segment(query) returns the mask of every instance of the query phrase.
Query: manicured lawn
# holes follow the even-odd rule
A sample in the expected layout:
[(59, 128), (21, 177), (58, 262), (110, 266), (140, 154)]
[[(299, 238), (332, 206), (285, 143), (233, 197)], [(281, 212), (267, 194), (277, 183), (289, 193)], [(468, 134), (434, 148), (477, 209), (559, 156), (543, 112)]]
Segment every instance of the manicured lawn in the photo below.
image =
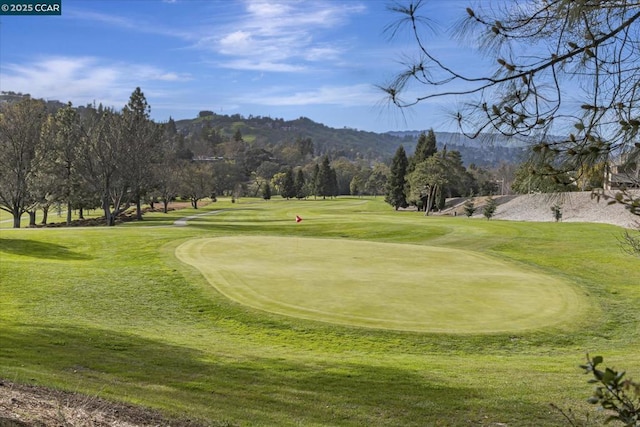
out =
[[(0, 230), (0, 378), (52, 386), (158, 408), (170, 414), (209, 420), (212, 424), (251, 425), (473, 425), (562, 426), (562, 417), (548, 406), (551, 402), (599, 417), (585, 401), (592, 391), (578, 367), (586, 352), (603, 355), (607, 364), (626, 370), (631, 377), (640, 378), (640, 271), (637, 260), (618, 249), (619, 228), (605, 225), (566, 223), (525, 223), (429, 217), (409, 212), (394, 212), (379, 199), (341, 199), (324, 201), (244, 200), (234, 204), (224, 200), (194, 211), (149, 214), (141, 224), (129, 223), (115, 228)], [(319, 318), (257, 305), (231, 293), (236, 279), (212, 280), (218, 274), (223, 263), (254, 290), (260, 286), (277, 307), (293, 302), (309, 313), (321, 299), (327, 317)], [(486, 262), (484, 292), (468, 284), (455, 295), (436, 267), (442, 254), (465, 256), (470, 260), (450, 271), (457, 284), (469, 275), (471, 261)], [(525, 319), (513, 319), (516, 309), (503, 320), (490, 319), (493, 329), (459, 319), (492, 314), (484, 305), (499, 303), (507, 309), (506, 288), (527, 298), (511, 298)], [(412, 327), (385, 328), (394, 312), (406, 323), (414, 316), (440, 323), (445, 332), (394, 330)], [(516, 282), (497, 290), (489, 278), (495, 269), (534, 278), (525, 289)], [(353, 308), (364, 299), (362, 277), (372, 273), (378, 307)], [(331, 308), (341, 304), (341, 314), (362, 310), (376, 318), (372, 324), (344, 321)], [(329, 298), (320, 288), (309, 302), (303, 298), (317, 277), (330, 279), (314, 282), (331, 288)], [(218, 211), (191, 219), (185, 228), (170, 225), (179, 217)], [(316, 259), (304, 274), (298, 256)], [(292, 291), (292, 277), (301, 277), (302, 291)], [(358, 272), (351, 280), (343, 279), (351, 264)], [(397, 263), (406, 279), (396, 279), (392, 264)], [(221, 257), (222, 263), (205, 263), (211, 256)], [(194, 266), (181, 262), (179, 258), (197, 260)], [(287, 275), (292, 261), (298, 271)], [(385, 282), (402, 288), (398, 294)], [(425, 301), (439, 298), (437, 304), (425, 305)], [(450, 294), (433, 294), (441, 288)], [(401, 287), (412, 281), (417, 287)]]
[(470, 333), (489, 332), (514, 332), (571, 322), (585, 314), (589, 308), (588, 299), (566, 281), (514, 264), (460, 249), (334, 239), (262, 236), (233, 236), (186, 241), (175, 250), (179, 259), (197, 268), (218, 291), (236, 301), (262, 310), (291, 316), (356, 326), (424, 332)]

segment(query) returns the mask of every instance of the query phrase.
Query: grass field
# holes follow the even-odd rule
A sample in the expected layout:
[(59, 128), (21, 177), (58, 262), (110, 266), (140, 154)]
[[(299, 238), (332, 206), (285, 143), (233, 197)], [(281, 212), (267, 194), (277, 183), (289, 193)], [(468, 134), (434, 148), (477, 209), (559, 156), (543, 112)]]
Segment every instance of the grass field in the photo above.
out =
[[(0, 230), (0, 379), (40, 384), (158, 408), (170, 415), (207, 420), (213, 425), (475, 425), (552, 426), (564, 424), (561, 415), (549, 408), (549, 402), (599, 417), (585, 402), (592, 389), (578, 368), (586, 352), (604, 355), (606, 363), (640, 378), (640, 278), (639, 262), (617, 248), (621, 228), (604, 225), (568, 223), (528, 223), (428, 217), (409, 212), (394, 212), (379, 199), (344, 199), (320, 201), (242, 200), (234, 204), (224, 200), (200, 210), (149, 214), (141, 224), (129, 223), (115, 228)], [(203, 213), (181, 228), (172, 225), (178, 218)], [(295, 214), (305, 219), (296, 224)]]
[(467, 333), (490, 332), (513, 332), (570, 322), (586, 313), (588, 308), (587, 299), (566, 281), (468, 251), (457, 249), (337, 239), (324, 239), (263, 236), (234, 236), (191, 240), (180, 245), (176, 251), (180, 260), (197, 268), (218, 291), (233, 300), (266, 311), (298, 317), (356, 326), (423, 332)]

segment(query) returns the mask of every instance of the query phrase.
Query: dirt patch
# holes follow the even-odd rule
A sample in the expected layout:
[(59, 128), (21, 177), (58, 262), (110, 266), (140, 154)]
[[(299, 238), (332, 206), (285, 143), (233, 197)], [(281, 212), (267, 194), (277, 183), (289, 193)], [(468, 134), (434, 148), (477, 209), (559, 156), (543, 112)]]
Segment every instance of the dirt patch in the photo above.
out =
[(95, 396), (89, 396), (31, 385), (16, 384), (5, 380), (0, 380), (0, 427), (43, 427), (47, 426), (100, 427), (168, 426), (181, 427), (198, 427), (208, 425), (201, 422), (185, 419), (170, 419), (153, 410), (123, 403), (112, 402)]

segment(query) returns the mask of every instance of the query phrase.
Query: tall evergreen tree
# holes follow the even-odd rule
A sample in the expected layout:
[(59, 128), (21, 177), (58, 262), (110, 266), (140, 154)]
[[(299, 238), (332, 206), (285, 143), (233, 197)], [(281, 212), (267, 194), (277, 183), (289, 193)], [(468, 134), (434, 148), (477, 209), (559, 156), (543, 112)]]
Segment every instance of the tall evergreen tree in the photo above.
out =
[(439, 204), (438, 208), (442, 209), (444, 206), (444, 199), (448, 198), (465, 196), (471, 193), (474, 183), (474, 179), (464, 166), (462, 157), (459, 151), (453, 150), (447, 151), (446, 146), (443, 151), (436, 154), (436, 156), (440, 156), (446, 165), (447, 173), (447, 182), (442, 189), (442, 200), (438, 202)]
[(416, 165), (424, 161), (428, 158), (436, 154), (437, 150), (436, 136), (433, 129), (429, 129), (427, 134), (421, 133), (418, 139), (414, 155), (410, 159), (408, 171), (409, 173), (415, 170)]
[(152, 188), (154, 180), (150, 163), (159, 163), (160, 159), (160, 128), (150, 120), (150, 107), (140, 87), (136, 87), (123, 111), (122, 116), (124, 127), (124, 137), (127, 151), (125, 173), (131, 185), (132, 197), (136, 205), (136, 219), (142, 220), (141, 204), (143, 196)]
[(174, 119), (170, 116), (167, 122), (164, 126), (165, 133), (171, 136), (173, 136), (177, 134), (177, 127)]
[(316, 163), (313, 168), (313, 172), (311, 186), (310, 184), (312, 195), (313, 193), (315, 199), (319, 194), (319, 184), (320, 170), (320, 166)]
[(329, 171), (329, 192), (331, 197), (337, 197), (339, 194), (339, 185), (338, 183), (337, 172), (335, 168), (330, 168)]
[(299, 199), (303, 199), (307, 196), (306, 191), (306, 182), (303, 170), (299, 168), (296, 173), (294, 183), (295, 193), (295, 197)]
[(284, 198), (288, 199), (292, 198), (296, 196), (295, 180), (294, 177), (293, 168), (288, 168), (285, 173), (284, 179), (282, 184), (281, 195)]
[(317, 181), (317, 195), (324, 198), (333, 196), (337, 187), (337, 184), (335, 174), (332, 170), (329, 159), (327, 155), (325, 155), (322, 160), (319, 170)]
[(406, 206), (406, 179), (408, 164), (408, 160), (403, 146), (401, 144), (396, 151), (392, 161), (388, 183), (387, 193), (385, 201), (396, 209)]

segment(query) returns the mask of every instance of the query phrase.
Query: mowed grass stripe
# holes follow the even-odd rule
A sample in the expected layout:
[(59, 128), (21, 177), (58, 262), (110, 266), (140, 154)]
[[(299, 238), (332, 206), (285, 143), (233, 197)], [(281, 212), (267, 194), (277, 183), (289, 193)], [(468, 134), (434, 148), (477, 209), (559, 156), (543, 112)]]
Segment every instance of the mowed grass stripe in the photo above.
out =
[(589, 307), (587, 300), (567, 281), (470, 251), (446, 248), (349, 240), (264, 236), (239, 236), (189, 240), (176, 249), (177, 258), (201, 271), (207, 280), (228, 298), (258, 309), (295, 317), (356, 326), (424, 332), (475, 333), (513, 332), (569, 324), (584, 314)]

